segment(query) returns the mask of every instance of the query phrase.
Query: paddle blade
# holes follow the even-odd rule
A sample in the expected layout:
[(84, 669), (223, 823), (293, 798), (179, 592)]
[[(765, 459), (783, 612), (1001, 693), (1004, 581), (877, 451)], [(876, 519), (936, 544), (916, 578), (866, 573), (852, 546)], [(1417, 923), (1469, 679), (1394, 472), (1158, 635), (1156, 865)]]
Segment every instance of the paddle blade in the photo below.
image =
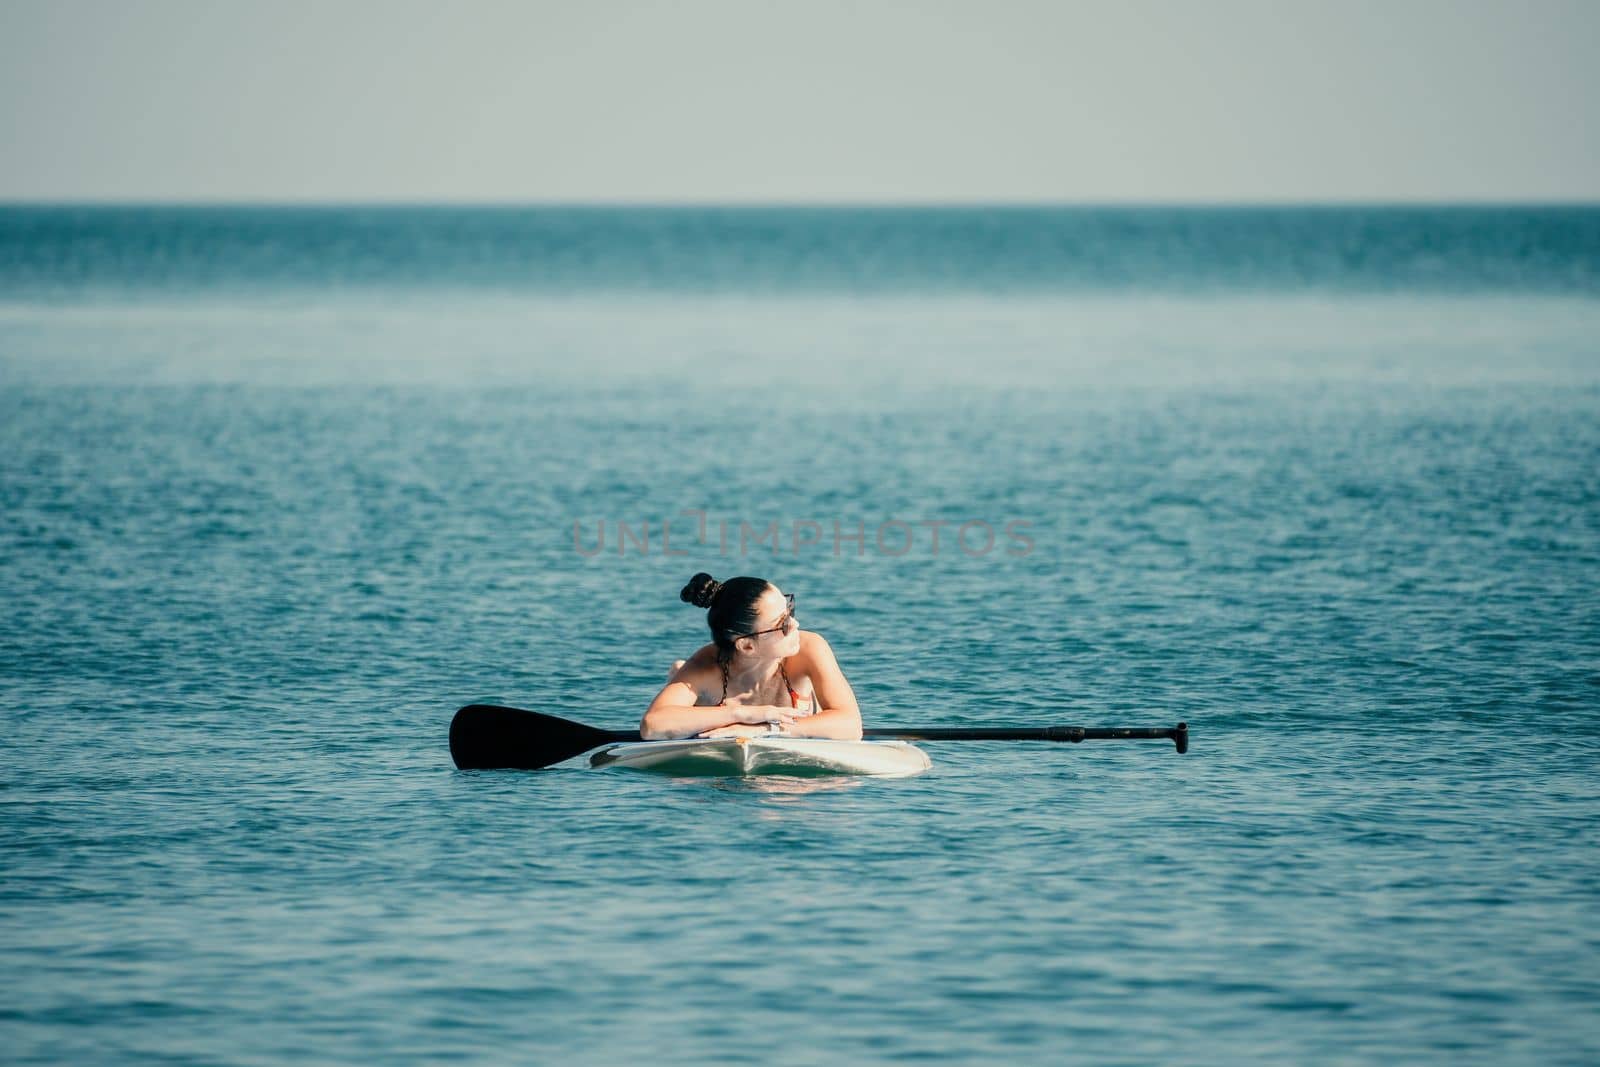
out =
[(562, 761), (609, 742), (624, 739), (637, 740), (638, 735), (606, 731), (568, 720), (522, 709), (491, 705), (470, 705), (460, 709), (453, 718), (448, 735), (452, 757), (458, 769), (539, 769)]

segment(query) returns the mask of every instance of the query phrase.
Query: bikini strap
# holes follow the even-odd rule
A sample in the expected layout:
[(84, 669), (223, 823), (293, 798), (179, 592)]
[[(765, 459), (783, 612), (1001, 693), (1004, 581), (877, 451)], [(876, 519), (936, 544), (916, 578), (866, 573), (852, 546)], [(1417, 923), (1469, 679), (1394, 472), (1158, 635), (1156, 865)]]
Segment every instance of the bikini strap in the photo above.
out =
[(780, 661), (780, 674), (782, 675), (785, 686), (791, 698), (792, 706), (798, 709), (799, 705), (799, 700), (798, 695), (788, 677), (782, 661)]
[[(716, 706), (724, 706), (729, 682), (729, 668), (726, 661), (720, 661), (722, 680), (722, 693)], [(799, 704), (798, 694), (794, 689), (787, 675), (782, 662), (780, 660), (780, 673), (790, 696), (793, 707), (798, 708)]]

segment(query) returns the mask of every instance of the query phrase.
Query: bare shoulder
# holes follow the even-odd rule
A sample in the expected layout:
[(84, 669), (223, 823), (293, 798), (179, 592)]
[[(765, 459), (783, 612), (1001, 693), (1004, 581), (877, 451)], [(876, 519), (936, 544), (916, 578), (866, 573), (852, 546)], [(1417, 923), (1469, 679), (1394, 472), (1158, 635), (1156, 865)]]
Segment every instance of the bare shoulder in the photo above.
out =
[(673, 675), (673, 681), (683, 681), (693, 685), (695, 680), (714, 674), (720, 675), (720, 669), (716, 660), (716, 648), (714, 644), (708, 644), (698, 649)]
[(819, 705), (831, 710), (859, 715), (859, 707), (853, 692), (838, 663), (828, 642), (819, 634), (801, 631), (800, 650), (791, 659), (790, 676), (798, 682), (802, 676), (809, 682), (813, 696)]
[(836, 665), (836, 660), (830, 645), (819, 633), (802, 630), (800, 634), (800, 645), (799, 650), (793, 659), (802, 667)]

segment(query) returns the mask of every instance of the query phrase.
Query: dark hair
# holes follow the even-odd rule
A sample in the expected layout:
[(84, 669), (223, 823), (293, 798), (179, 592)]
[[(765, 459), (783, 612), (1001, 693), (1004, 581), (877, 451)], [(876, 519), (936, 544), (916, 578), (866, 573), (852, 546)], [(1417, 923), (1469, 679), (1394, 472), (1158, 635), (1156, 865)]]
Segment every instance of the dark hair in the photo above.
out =
[(733, 655), (735, 639), (756, 629), (759, 618), (758, 601), (772, 586), (767, 580), (754, 577), (735, 577), (719, 583), (709, 574), (702, 572), (694, 575), (680, 593), (680, 600), (708, 610), (707, 622), (718, 650), (718, 658), (725, 661)]

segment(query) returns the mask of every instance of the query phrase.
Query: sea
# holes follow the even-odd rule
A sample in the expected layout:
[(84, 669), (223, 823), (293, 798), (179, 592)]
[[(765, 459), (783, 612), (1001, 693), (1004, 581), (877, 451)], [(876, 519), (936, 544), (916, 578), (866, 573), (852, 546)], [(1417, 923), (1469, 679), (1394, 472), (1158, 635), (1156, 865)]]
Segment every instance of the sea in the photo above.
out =
[[(1600, 206), (0, 206), (0, 1058), (9, 1064), (594, 1064), (1593, 1065), (1600, 1048)], [(923, 742), (933, 769), (907, 779), (688, 779), (590, 768), (581, 756), (539, 771), (457, 771), (446, 743), (452, 713), (471, 702), (514, 705), (612, 730), (632, 730), (671, 666), (709, 639), (703, 614), (678, 598), (694, 573), (760, 576), (795, 594), (797, 618), (829, 642), (870, 726), (1190, 726), (1188, 754), (1163, 741)]]

